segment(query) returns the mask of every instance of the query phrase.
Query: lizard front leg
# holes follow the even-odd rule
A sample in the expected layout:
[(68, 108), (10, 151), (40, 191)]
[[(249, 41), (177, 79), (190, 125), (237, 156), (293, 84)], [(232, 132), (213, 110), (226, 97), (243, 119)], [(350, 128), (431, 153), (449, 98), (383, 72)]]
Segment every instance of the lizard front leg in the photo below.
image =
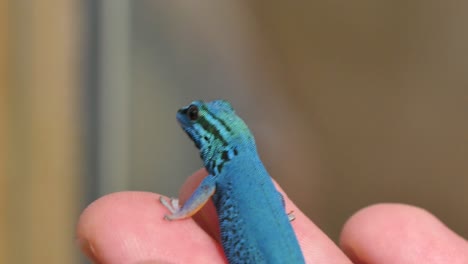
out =
[(174, 220), (182, 219), (190, 217), (202, 208), (203, 206), (209, 199), (214, 193), (216, 188), (216, 184), (214, 176), (209, 175), (203, 179), (203, 180), (183, 206), (181, 208), (179, 205), (178, 199), (172, 198), (168, 201), (161, 196), (159, 200), (171, 213), (170, 215), (165, 214), (164, 218), (169, 221)]

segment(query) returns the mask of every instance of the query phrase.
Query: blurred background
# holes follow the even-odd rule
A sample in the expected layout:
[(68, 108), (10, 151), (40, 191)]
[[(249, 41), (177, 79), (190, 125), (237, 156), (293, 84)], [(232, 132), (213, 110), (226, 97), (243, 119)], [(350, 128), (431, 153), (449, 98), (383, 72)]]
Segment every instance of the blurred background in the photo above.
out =
[(468, 237), (468, 33), (468, 1), (411, 1), (391, 0), (351, 2), (343, 1), (184, 1), (118, 0), (94, 1), (50, 0), (46, 1), (0, 0), (0, 254), (0, 263), (86, 263), (75, 245), (74, 228), (81, 211), (94, 200), (108, 193), (125, 190), (139, 190), (175, 195), (186, 177), (202, 166), (197, 151), (175, 122), (175, 110), (195, 99), (229, 99), (256, 136), (260, 154), (270, 172), (302, 210), (336, 242), (344, 221), (361, 207), (380, 202), (397, 202), (413, 204), (428, 209), (463, 237)]

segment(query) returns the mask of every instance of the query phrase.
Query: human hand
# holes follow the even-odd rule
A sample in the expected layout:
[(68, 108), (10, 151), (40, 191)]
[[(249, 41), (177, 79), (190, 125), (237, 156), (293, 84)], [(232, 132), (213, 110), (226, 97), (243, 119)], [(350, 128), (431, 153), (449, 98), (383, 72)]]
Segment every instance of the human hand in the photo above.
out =
[[(82, 213), (77, 228), (77, 238), (83, 251), (94, 263), (113, 264), (123, 263), (128, 264), (171, 263), (226, 263), (221, 247), (217, 240), (217, 221), (214, 207), (211, 202), (192, 218), (184, 220), (170, 222), (163, 219), (163, 215), (168, 213), (166, 208), (159, 204), (159, 194), (140, 192), (119, 192), (102, 197), (94, 202)], [(351, 217), (344, 226), (340, 239), (340, 248), (336, 245), (294, 205), (279, 187), (285, 199), (287, 211), (293, 211), (296, 218), (292, 223), (307, 263), (365, 263), (369, 264), (386, 263), (435, 263), (468, 264), (468, 242), (449, 229), (435, 217), (426, 211), (412, 206), (395, 204), (383, 204), (371, 206), (361, 210)], [(202, 169), (197, 172), (186, 181), (181, 191), (181, 200), (186, 199), (206, 175), (206, 171)]]

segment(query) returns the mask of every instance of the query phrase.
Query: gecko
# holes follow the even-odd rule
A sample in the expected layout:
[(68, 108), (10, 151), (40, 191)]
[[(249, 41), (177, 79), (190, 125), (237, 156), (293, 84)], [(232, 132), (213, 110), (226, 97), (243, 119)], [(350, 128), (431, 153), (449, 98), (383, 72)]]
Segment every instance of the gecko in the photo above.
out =
[(259, 157), (254, 138), (248, 127), (235, 111), (229, 102), (224, 100), (215, 100), (210, 102), (196, 101), (178, 110), (176, 117), (180, 125), (199, 150), (200, 156), (209, 175), (205, 177), (186, 202), (181, 207), (177, 198), (166, 199), (161, 196), (159, 201), (171, 212), (163, 217), (167, 220), (177, 220), (190, 217), (198, 211), (211, 198), (216, 208), (220, 228), (221, 242), (226, 258), (230, 264), (245, 263), (306, 263), (294, 231), (290, 222), (295, 218), (292, 214), (286, 213), (284, 199), (280, 192), (276, 189), (270, 176)]

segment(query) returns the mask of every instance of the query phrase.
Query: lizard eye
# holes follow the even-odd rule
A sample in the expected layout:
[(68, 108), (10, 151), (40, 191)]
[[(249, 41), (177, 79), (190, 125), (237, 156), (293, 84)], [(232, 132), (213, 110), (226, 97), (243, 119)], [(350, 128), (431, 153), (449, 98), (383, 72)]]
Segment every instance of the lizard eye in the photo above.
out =
[(187, 117), (192, 121), (196, 121), (194, 120), (198, 119), (199, 115), (199, 110), (197, 106), (193, 105), (191, 105), (187, 110)]

